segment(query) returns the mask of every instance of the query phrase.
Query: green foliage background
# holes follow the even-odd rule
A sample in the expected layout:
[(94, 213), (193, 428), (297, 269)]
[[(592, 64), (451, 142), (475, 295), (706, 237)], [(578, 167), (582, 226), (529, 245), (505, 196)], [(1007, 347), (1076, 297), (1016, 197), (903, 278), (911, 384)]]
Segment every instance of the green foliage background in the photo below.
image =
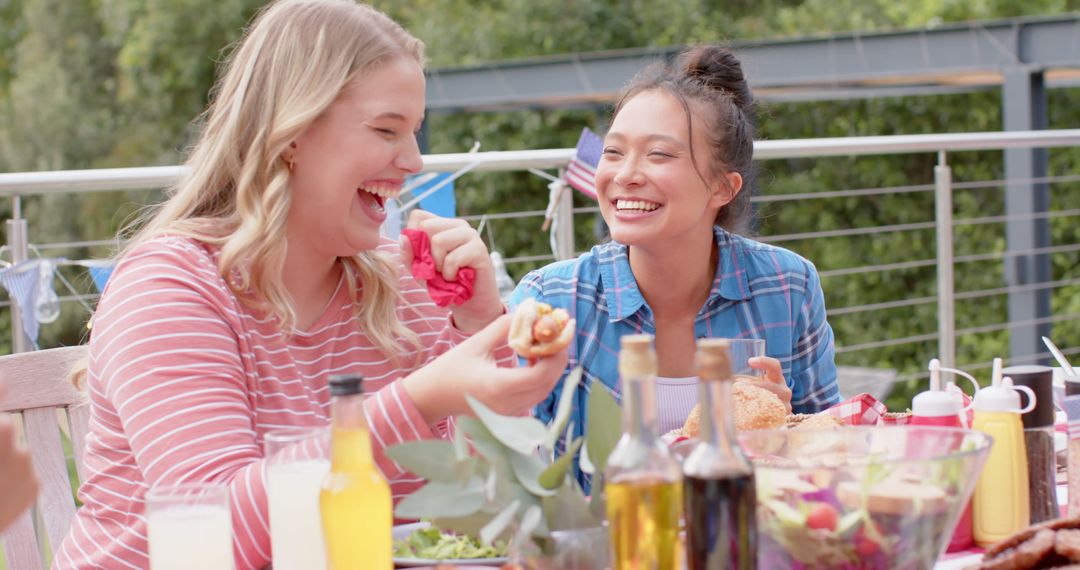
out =
[[(193, 135), (192, 121), (204, 106), (218, 60), (263, 0), (0, 0), (0, 172), (178, 164)], [(426, 42), (431, 66), (463, 65), (502, 59), (608, 49), (928, 26), (949, 22), (1080, 10), (1080, 0), (736, 0), (723, 3), (705, 0), (378, 0), (374, 2)], [(984, 91), (970, 94), (766, 105), (759, 125), (762, 139), (1001, 130), (1000, 93)], [(826, 274), (823, 285), (830, 308), (936, 295), (933, 265), (897, 271), (830, 277), (828, 271), (863, 265), (934, 258), (933, 230), (781, 242), (815, 262)], [(461, 152), (480, 140), (484, 150), (570, 147), (584, 124), (603, 131), (608, 109), (593, 108), (474, 114), (432, 114), (427, 128), (430, 152)], [(932, 183), (934, 155), (903, 155), (865, 158), (807, 159), (763, 162), (756, 193), (771, 195)], [(915, 192), (859, 198), (815, 199), (762, 205), (759, 232), (762, 236), (933, 220), (933, 193)], [(844, 350), (860, 343), (934, 333), (937, 307), (933, 302), (895, 309), (839, 315), (830, 319), (836, 331), (840, 364), (886, 367), (909, 373), (922, 370), (937, 348), (934, 339), (878, 349)], [(161, 198), (159, 192), (144, 191), (27, 198), (22, 202), (34, 243), (110, 238), (140, 208)], [(459, 210), (468, 214), (545, 208), (545, 181), (528, 173), (470, 174), (458, 187)], [(551, 253), (535, 219), (492, 222), (495, 246), (509, 256)], [(950, 157), (956, 182), (1001, 179), (1003, 171), (1002, 153), (958, 153)], [(1001, 330), (959, 337), (957, 358), (961, 364), (982, 363), (1007, 352), (1008, 332)], [(1004, 214), (1002, 187), (956, 190), (956, 219)], [(956, 238), (957, 255), (1003, 250), (1004, 224), (959, 225)], [(1007, 319), (1004, 295), (957, 302), (958, 328), (996, 324)], [(42, 346), (76, 343), (85, 336), (86, 312), (68, 302), (61, 320), (42, 329)], [(1001, 262), (958, 264), (958, 292), (1005, 286)], [(1051, 129), (1080, 125), (1080, 89), (1059, 89), (1050, 93)], [(1074, 182), (1051, 185), (1053, 210), (1080, 208), (1080, 188)], [(1080, 313), (1080, 296), (1072, 285), (1054, 291), (1054, 311), (1059, 314)], [(1080, 243), (1075, 217), (1052, 220), (1053, 244)], [(1076, 173), (1077, 149), (1051, 151), (1051, 175)], [(1078, 253), (1053, 255), (1054, 279), (1077, 278)], [(1053, 334), (1063, 346), (1080, 346), (1080, 321), (1056, 323)], [(51, 249), (47, 254), (78, 258), (108, 256), (111, 246)], [(593, 217), (584, 214), (575, 228), (579, 250), (596, 241)], [(83, 270), (65, 269), (64, 274), (80, 291), (92, 288)], [(10, 346), (8, 311), (0, 313), (0, 351)], [(912, 385), (896, 393), (890, 404), (906, 406)], [(514, 277), (540, 264), (512, 265)], [(11, 201), (0, 204), (0, 217), (10, 218)]]

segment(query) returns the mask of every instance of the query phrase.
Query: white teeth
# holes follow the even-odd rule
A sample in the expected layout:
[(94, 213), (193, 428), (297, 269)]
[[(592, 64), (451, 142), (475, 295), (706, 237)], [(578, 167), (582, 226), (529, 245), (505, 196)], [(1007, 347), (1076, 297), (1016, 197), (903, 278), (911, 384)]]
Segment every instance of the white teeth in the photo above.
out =
[(618, 199), (616, 202), (616, 208), (621, 211), (624, 210), (651, 211), (656, 209), (660, 206), (655, 203), (638, 200), (630, 200)]
[(385, 199), (396, 198), (400, 192), (400, 186), (379, 184), (374, 184), (370, 185), (360, 185), (360, 189), (369, 193), (377, 195)]

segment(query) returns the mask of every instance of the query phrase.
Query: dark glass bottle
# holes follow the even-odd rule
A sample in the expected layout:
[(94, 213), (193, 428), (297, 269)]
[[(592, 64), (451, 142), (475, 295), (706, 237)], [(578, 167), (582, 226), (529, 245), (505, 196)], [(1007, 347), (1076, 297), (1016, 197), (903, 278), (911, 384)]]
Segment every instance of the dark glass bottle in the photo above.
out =
[(719, 338), (698, 340), (697, 365), (701, 411), (700, 441), (689, 454), (683, 464), (683, 490), (687, 548), (687, 565), (690, 570), (749, 569), (756, 567), (757, 543), (756, 520), (756, 493), (752, 465), (738, 445), (733, 422), (732, 377), (727, 343)]

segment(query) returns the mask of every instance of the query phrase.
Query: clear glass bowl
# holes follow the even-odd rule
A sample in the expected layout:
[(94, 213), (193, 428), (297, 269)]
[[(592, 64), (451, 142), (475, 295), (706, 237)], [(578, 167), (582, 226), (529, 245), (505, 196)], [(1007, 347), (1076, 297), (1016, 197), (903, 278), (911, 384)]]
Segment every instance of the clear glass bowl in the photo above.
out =
[(740, 433), (740, 444), (754, 462), (758, 503), (758, 568), (859, 569), (866, 568), (931, 569), (945, 548), (986, 460), (993, 439), (981, 432), (950, 428), (898, 426), (894, 427), (847, 427), (829, 430), (789, 429)]

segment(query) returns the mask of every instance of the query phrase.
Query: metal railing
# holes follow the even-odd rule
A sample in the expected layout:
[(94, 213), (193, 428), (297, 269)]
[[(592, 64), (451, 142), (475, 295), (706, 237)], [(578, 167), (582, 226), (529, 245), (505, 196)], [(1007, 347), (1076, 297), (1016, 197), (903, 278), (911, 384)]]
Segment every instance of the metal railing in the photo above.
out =
[[(838, 354), (909, 342), (938, 341), (938, 354), (945, 365), (955, 365), (955, 335), (995, 329), (983, 326), (956, 331), (955, 301), (985, 295), (1010, 294), (1029, 286), (1004, 288), (955, 294), (954, 289), (954, 264), (1079, 251), (1080, 245), (1068, 244), (1022, 251), (987, 252), (955, 257), (953, 241), (954, 226), (997, 223), (1024, 218), (1045, 220), (1080, 214), (1080, 207), (1057, 211), (953, 220), (953, 190), (962, 189), (995, 188), (1018, 182), (1013, 180), (987, 180), (953, 183), (949, 159), (951, 153), (1022, 148), (1026, 149), (1080, 146), (1080, 129), (1063, 130), (859, 137), (764, 141), (755, 143), (755, 157), (760, 161), (806, 158), (857, 157), (911, 153), (934, 153), (937, 157), (932, 184), (916, 184), (886, 188), (841, 189), (799, 194), (755, 196), (755, 203), (925, 192), (935, 193), (934, 221), (850, 229), (814, 231), (760, 237), (761, 242), (779, 242), (903, 231), (935, 229), (936, 258), (845, 268), (822, 270), (822, 277), (937, 266), (937, 294), (933, 297), (921, 297), (831, 309), (829, 316), (937, 303), (937, 332), (892, 339), (877, 339), (838, 347)], [(183, 172), (183, 166), (0, 174), (0, 195), (13, 199), (13, 218), (7, 222), (9, 251), (13, 262), (28, 259), (30, 250), (25, 221), (21, 217), (21, 197), (35, 195), (163, 188), (172, 184)], [(526, 170), (536, 172), (566, 166), (575, 149), (535, 150), (425, 155), (425, 171), (455, 172), (467, 167), (477, 172)], [(563, 192), (556, 209), (552, 256), (540, 255), (507, 258), (507, 263), (569, 258), (576, 254), (573, 217), (598, 211), (595, 207), (575, 208), (571, 192)], [(544, 210), (464, 215), (468, 220), (544, 217)], [(1029, 183), (1066, 183), (1080, 181), (1080, 175), (1048, 176), (1021, 182)], [(109, 239), (37, 245), (41, 248), (108, 243)], [(23, 337), (19, 330), (18, 307), (12, 304), (15, 338)], [(1052, 287), (1077, 285), (1079, 280), (1064, 280), (1036, 286)], [(996, 325), (1001, 331), (1017, 324), (1008, 322)], [(1067, 318), (1061, 315), (1038, 320)], [(25, 341), (14, 349), (25, 349)]]

